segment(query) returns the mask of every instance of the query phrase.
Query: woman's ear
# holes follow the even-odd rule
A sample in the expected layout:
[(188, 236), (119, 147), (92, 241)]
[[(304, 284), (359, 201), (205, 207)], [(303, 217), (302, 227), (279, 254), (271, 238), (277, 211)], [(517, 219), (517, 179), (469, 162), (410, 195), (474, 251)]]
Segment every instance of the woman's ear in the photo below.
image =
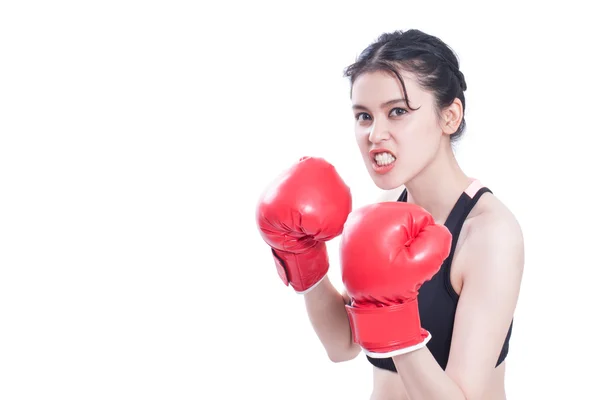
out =
[(456, 97), (452, 104), (442, 110), (441, 126), (444, 134), (451, 135), (457, 131), (462, 121), (463, 115), (463, 109), (462, 102)]

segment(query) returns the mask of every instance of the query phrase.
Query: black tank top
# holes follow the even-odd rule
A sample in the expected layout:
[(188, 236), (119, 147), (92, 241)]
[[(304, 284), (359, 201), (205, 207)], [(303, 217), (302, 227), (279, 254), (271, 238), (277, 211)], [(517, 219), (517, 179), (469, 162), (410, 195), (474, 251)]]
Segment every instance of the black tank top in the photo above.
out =
[[(421, 286), (418, 296), (418, 305), (422, 327), (430, 332), (432, 337), (426, 345), (442, 369), (446, 368), (448, 361), (452, 336), (454, 321), (459, 297), (452, 287), (450, 279), (450, 270), (460, 231), (468, 215), (482, 195), (487, 192), (493, 193), (488, 188), (482, 186), (472, 197), (466, 191), (462, 193), (450, 213), (444, 225), (448, 228), (453, 237), (451, 251), (438, 272)], [(377, 359), (367, 356), (370, 363), (377, 367), (391, 371), (397, 372), (392, 358)], [(502, 363), (508, 353), (510, 336), (512, 331), (512, 321), (499, 356), (496, 366)], [(407, 193), (406, 188), (397, 201), (407, 202)]]

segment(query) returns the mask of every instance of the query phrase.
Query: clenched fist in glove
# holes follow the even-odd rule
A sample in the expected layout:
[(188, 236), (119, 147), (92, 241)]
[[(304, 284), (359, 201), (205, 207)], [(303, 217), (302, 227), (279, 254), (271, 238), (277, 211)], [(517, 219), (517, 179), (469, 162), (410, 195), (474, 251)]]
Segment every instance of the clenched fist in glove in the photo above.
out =
[(428, 212), (415, 204), (400, 202), (385, 202), (366, 206), (352, 212), (348, 218), (341, 238), (340, 249), (342, 279), (352, 303), (346, 306), (354, 341), (362, 347), (366, 354), (374, 358), (385, 358), (409, 352), (424, 347), (431, 337), (428, 331), (421, 327), (417, 299), (418, 292), (422, 284), (433, 277), (449, 254), (452, 238), (451, 234), (445, 226), (436, 224)]
[(297, 293), (305, 293), (317, 285), (328, 273), (329, 263), (326, 242), (340, 235), (346, 220), (352, 208), (351, 194), (349, 188), (338, 174), (334, 167), (322, 158), (303, 157), (277, 178), (265, 192), (261, 195), (256, 212), (256, 220), (262, 237), (271, 248), (279, 276), (286, 285), (290, 284)]

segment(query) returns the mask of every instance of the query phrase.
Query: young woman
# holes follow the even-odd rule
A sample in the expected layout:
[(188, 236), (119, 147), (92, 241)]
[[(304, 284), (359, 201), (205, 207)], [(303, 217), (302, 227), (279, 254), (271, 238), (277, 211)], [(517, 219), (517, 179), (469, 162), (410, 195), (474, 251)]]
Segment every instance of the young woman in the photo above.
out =
[[(398, 225), (403, 216), (379, 210), (378, 217), (369, 217), (372, 225), (356, 245), (356, 216), (350, 225), (351, 192), (327, 161), (305, 157), (279, 178), (261, 199), (257, 212), (258, 223), (263, 237), (271, 247), (276, 266), (282, 280), (304, 295), (307, 310), (314, 329), (333, 362), (353, 360), (363, 349), (373, 367), (373, 400), (399, 399), (505, 399), (504, 379), (513, 315), (517, 302), (524, 265), (523, 235), (515, 217), (490, 190), (462, 172), (451, 146), (463, 134), (466, 84), (455, 54), (440, 39), (416, 30), (384, 34), (362, 52), (357, 61), (346, 69), (346, 76), (350, 78), (352, 107), (356, 122), (356, 139), (366, 167), (376, 185), (390, 195), (379, 200), (425, 211), (411, 220), (429, 221), (447, 229), (448, 241), (443, 235), (435, 245), (440, 256), (434, 272), (421, 282), (414, 282), (422, 337), (410, 346), (388, 346), (381, 353), (356, 339), (370, 328), (372, 337), (378, 335), (396, 345), (389, 337), (404, 324), (392, 319), (374, 329), (363, 324), (359, 333), (353, 309), (366, 300), (377, 312), (399, 302), (400, 295), (376, 300), (369, 294), (359, 300), (345, 292), (340, 294), (327, 278), (328, 260), (325, 242), (341, 234), (354, 236), (341, 242), (348, 247), (353, 239), (355, 248), (342, 250), (342, 270), (350, 268), (343, 251), (355, 258), (363, 257), (359, 280), (354, 276), (353, 286), (372, 280), (372, 275), (390, 270), (367, 266), (376, 259), (378, 249), (393, 238), (389, 232), (407, 231), (406, 225)], [(392, 291), (405, 282), (385, 287)]]

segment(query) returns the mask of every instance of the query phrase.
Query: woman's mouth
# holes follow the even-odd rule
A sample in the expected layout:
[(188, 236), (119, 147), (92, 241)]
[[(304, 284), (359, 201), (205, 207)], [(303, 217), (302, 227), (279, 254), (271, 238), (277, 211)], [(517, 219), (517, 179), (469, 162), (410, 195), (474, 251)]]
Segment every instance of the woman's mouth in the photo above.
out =
[(392, 169), (395, 164), (396, 158), (392, 153), (385, 151), (376, 151), (371, 153), (372, 166), (374, 171), (379, 174), (383, 174), (388, 172)]

